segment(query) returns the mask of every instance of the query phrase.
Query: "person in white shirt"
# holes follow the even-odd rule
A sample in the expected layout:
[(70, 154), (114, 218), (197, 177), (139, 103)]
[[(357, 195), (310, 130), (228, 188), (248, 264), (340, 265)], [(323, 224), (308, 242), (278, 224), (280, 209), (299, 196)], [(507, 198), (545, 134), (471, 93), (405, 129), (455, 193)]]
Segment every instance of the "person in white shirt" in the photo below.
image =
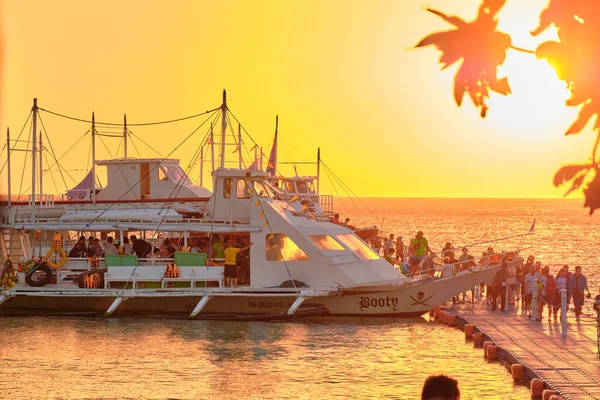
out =
[(108, 237), (107, 238), (107, 242), (105, 246), (104, 247), (104, 254), (107, 255), (113, 255), (118, 254), (118, 250), (116, 246), (115, 246), (113, 242), (113, 238), (110, 236)]
[(557, 321), (557, 315), (562, 305), (561, 302), (561, 290), (567, 288), (567, 278), (568, 274), (566, 269), (561, 268), (558, 273), (556, 279), (556, 292), (554, 298), (553, 307), (554, 321)]
[(531, 308), (530, 308), (533, 295), (537, 290), (537, 282), (539, 278), (539, 272), (541, 268), (541, 263), (537, 262), (534, 267), (528, 274), (526, 274), (524, 279), (525, 285), (525, 296), (523, 299), (522, 310), (523, 314), (526, 311), (528, 316), (531, 316)]
[(441, 268), (442, 276), (443, 277), (445, 277), (452, 276), (454, 271), (453, 265), (449, 263), (449, 259), (447, 257), (444, 259), (444, 263)]

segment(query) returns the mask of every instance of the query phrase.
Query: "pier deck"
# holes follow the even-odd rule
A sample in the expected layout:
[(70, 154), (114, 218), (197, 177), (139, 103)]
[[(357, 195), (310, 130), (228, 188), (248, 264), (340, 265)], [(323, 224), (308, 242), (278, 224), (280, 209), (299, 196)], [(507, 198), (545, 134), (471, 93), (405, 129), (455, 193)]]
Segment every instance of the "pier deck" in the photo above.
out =
[(595, 319), (582, 317), (581, 322), (577, 323), (573, 314), (569, 312), (566, 338), (561, 336), (561, 322), (547, 322), (547, 309), (544, 309), (544, 321), (533, 321), (521, 313), (521, 309), (511, 305), (507, 311), (492, 311), (485, 298), (474, 303), (458, 304), (454, 309), (458, 316), (474, 326), (497, 345), (503, 356), (511, 362), (522, 364), (532, 377), (538, 377), (546, 383), (546, 387), (556, 391), (566, 399), (600, 399), (600, 361), (597, 355), (598, 350), (596, 324)]

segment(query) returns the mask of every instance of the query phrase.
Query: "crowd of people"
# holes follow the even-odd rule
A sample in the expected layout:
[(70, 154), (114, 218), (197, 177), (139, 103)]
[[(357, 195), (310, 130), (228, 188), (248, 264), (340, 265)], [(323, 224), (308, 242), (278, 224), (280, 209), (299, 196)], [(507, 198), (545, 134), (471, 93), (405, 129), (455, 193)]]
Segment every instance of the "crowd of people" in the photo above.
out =
[(69, 258), (100, 258), (109, 255), (135, 255), (139, 258), (153, 258), (170, 259), (174, 258), (176, 252), (189, 252), (204, 253), (217, 263), (221, 263), (225, 266), (224, 275), (226, 287), (232, 286), (236, 287), (249, 281), (249, 269), (250, 265), (248, 249), (251, 245), (248, 237), (225, 235), (222, 240), (220, 235), (215, 233), (205, 238), (189, 238), (187, 247), (185, 247), (183, 238), (172, 239), (168, 238), (160, 239), (154, 244), (148, 242), (133, 235), (129, 238), (124, 237), (121, 246), (116, 245), (112, 237), (108, 236), (103, 247), (99, 239), (92, 236), (86, 241), (85, 235), (80, 237), (68, 254)]
[(542, 267), (541, 261), (535, 261), (535, 256), (529, 256), (524, 264), (509, 266), (505, 261), (498, 272), (487, 282), (486, 296), (493, 309), (507, 310), (509, 304), (517, 305), (520, 300), (523, 315), (532, 316), (534, 294), (536, 299), (536, 320), (542, 321), (545, 308), (547, 312), (547, 319), (557, 321), (559, 312), (561, 308), (561, 290), (566, 289), (566, 295), (567, 309), (573, 303), (576, 320), (579, 321), (586, 297), (590, 299), (591, 295), (589, 290), (586, 277), (582, 272), (582, 266), (576, 266), (572, 274), (569, 270), (569, 265), (563, 265), (554, 276), (548, 266)]

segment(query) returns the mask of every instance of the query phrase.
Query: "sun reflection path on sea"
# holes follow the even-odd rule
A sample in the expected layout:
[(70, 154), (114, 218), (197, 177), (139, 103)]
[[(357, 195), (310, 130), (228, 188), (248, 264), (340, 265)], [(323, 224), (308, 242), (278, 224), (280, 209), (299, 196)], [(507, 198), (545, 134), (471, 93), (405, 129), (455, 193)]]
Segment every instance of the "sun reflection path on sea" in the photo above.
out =
[(513, 385), (510, 375), (502, 365), (484, 362), (480, 349), (473, 349), (459, 330), (422, 319), (403, 320), (346, 318), (301, 320), (294, 322), (243, 322), (133, 319), (3, 318), (4, 341), (0, 387), (5, 399), (84, 399), (97, 398), (176, 399), (305, 399), (347, 398), (368, 399), (418, 399), (423, 382), (428, 375), (446, 373), (458, 379), (463, 399), (521, 399), (529, 396), (526, 388)]

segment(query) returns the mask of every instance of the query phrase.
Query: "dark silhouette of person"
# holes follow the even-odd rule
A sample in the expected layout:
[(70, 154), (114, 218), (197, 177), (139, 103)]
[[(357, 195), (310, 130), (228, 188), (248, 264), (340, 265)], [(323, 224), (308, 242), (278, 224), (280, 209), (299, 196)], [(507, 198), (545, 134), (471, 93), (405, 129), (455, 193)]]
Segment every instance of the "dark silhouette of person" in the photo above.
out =
[(460, 392), (458, 388), (458, 381), (445, 375), (436, 375), (438, 376), (430, 375), (425, 381), (422, 392), (421, 397), (422, 400), (460, 400)]

